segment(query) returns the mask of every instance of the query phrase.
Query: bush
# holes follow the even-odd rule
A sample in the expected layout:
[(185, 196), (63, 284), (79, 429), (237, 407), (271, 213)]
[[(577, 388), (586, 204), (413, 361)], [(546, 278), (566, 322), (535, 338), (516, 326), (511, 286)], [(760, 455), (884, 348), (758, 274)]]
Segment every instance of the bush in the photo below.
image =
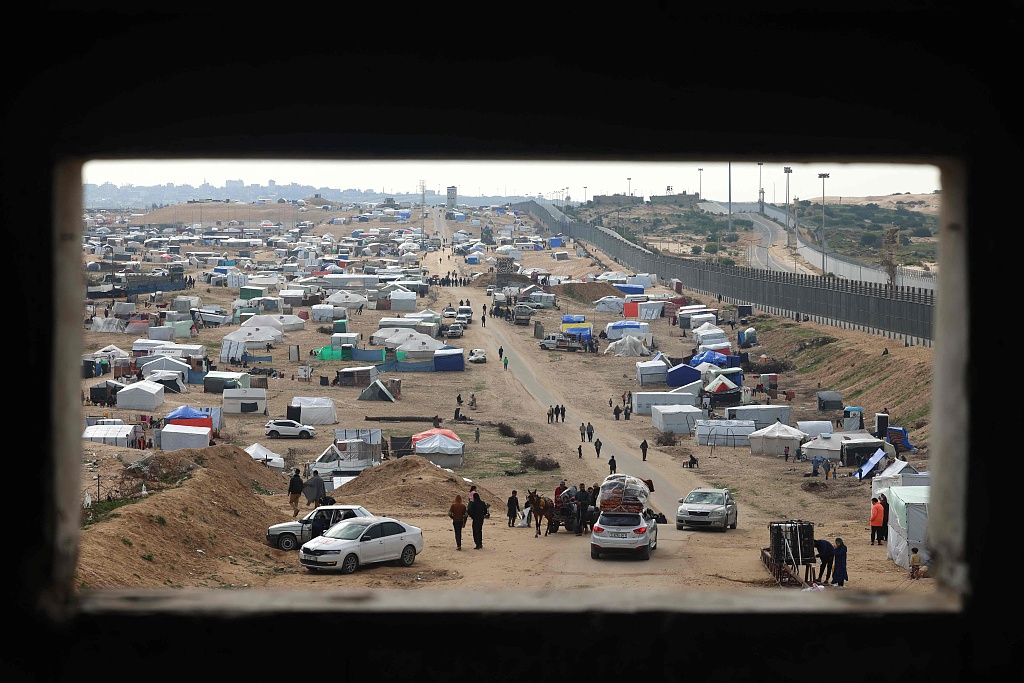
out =
[(497, 424), (499, 434), (506, 437), (514, 437), (516, 433), (513, 427), (503, 422)]
[(530, 434), (526, 433), (519, 433), (515, 435), (514, 442), (517, 445), (525, 445), (534, 442), (534, 438)]
[(521, 465), (525, 468), (530, 468), (542, 471), (548, 471), (560, 468), (560, 464), (552, 458), (547, 456), (539, 458), (531, 451), (526, 451), (521, 458)]
[(662, 433), (657, 436), (655, 442), (659, 446), (673, 446), (677, 445), (678, 441), (675, 434), (668, 432)]

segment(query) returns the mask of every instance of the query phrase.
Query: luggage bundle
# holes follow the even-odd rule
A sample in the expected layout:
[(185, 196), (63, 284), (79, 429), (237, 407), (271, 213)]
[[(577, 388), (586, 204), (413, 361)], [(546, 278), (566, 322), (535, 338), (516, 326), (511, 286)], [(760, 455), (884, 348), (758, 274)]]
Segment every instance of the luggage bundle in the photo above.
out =
[(600, 511), (610, 511), (643, 512), (647, 507), (650, 494), (650, 489), (646, 482), (639, 478), (623, 474), (614, 474), (608, 476), (601, 485), (597, 503)]

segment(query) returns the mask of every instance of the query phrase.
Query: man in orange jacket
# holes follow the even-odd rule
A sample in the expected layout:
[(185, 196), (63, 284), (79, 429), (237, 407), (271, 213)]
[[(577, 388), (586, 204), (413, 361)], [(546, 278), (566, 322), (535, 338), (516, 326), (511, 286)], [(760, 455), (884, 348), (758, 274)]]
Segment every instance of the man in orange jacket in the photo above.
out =
[(872, 504), (870, 517), (871, 537), (871, 545), (875, 545), (876, 539), (879, 545), (883, 545), (884, 531), (883, 523), (884, 517), (884, 510), (877, 497), (871, 499)]

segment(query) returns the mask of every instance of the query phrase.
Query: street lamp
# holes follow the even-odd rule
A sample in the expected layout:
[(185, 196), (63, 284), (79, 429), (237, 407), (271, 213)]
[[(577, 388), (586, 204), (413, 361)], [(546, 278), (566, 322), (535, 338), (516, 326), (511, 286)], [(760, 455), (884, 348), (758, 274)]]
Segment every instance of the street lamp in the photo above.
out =
[(784, 167), (784, 171), (786, 179), (786, 223), (787, 247), (790, 247), (790, 224), (789, 201), (789, 176), (792, 172), (792, 167)]
[(831, 176), (827, 173), (819, 173), (818, 177), (822, 179), (822, 184), (823, 188), (822, 193), (822, 222), (820, 240), (820, 244), (822, 251), (822, 276), (824, 277), (826, 272), (825, 267), (825, 239), (824, 235), (825, 219), (825, 180)]
[(628, 187), (628, 192), (629, 196), (632, 196), (631, 189), (631, 177), (627, 177)]
[(760, 212), (763, 213), (763, 195), (762, 174), (761, 176), (762, 170), (763, 162), (757, 162), (759, 169), (759, 191), (758, 195)]
[(586, 205), (587, 201), (587, 186), (583, 186), (585, 192), (584, 205)]
[(703, 168), (698, 168), (699, 176), (699, 185), (698, 196), (700, 200), (703, 200), (702, 189), (702, 174)]

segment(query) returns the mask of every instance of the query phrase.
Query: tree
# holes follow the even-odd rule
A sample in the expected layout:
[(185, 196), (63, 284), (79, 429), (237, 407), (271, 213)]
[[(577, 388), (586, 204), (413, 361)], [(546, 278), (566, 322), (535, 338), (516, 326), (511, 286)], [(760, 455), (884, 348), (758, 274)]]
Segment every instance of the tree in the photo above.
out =
[(691, 253), (694, 255), (700, 255), (703, 251), (700, 245), (692, 245), (691, 248)]

